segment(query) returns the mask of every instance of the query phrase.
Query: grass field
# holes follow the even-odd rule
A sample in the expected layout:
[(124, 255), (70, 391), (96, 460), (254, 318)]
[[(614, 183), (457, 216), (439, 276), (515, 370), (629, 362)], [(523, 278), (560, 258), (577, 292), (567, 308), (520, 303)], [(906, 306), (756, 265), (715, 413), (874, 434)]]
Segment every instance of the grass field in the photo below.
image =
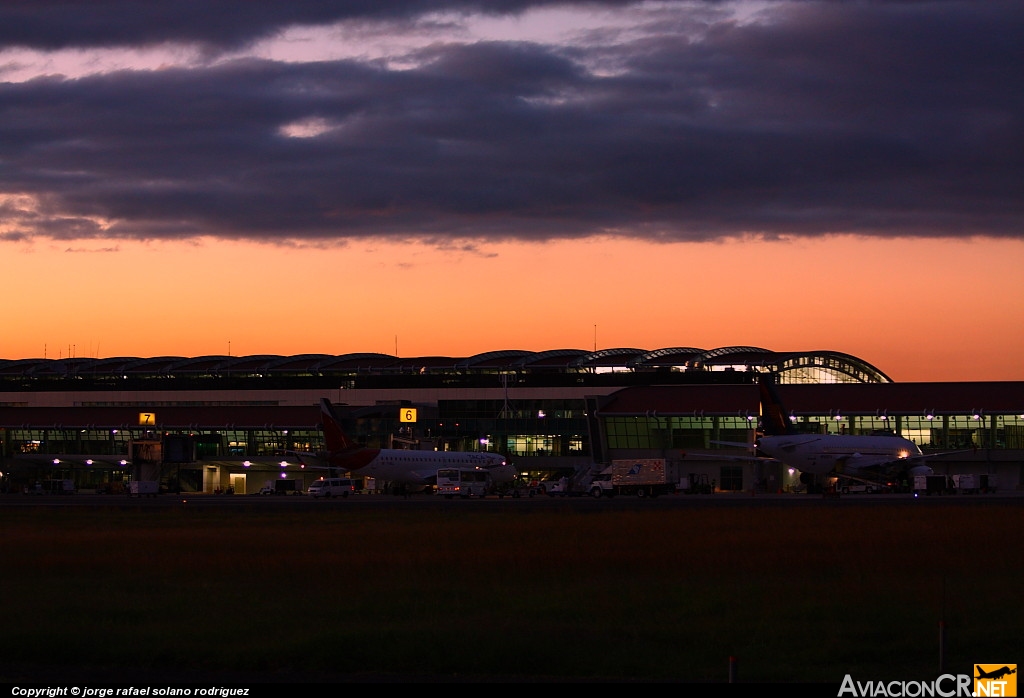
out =
[(738, 507), (643, 511), (391, 509), (378, 511), (337, 508), (303, 511), (270, 509), (105, 508), (0, 510), (3, 599), (0, 651), (8, 663), (121, 666), (139, 669), (317, 673), (462, 676), (549, 677), (584, 680), (725, 681), (734, 656), (740, 680), (754, 682), (840, 682), (846, 673), (860, 679), (927, 679), (939, 673), (939, 623), (946, 624), (945, 669), (968, 674), (975, 662), (1016, 662), (1019, 658), (1024, 570), (1022, 507), (1012, 503), (981, 506)]

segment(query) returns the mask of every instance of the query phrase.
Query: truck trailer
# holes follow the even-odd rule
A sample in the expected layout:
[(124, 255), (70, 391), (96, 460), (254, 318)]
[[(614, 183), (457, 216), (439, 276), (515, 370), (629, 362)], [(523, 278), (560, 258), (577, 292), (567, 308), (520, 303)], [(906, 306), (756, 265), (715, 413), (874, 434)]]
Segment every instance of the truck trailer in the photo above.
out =
[(640, 497), (655, 497), (666, 494), (674, 494), (676, 490), (678, 463), (660, 457), (659, 459), (621, 459), (613, 460), (610, 465), (592, 480), (589, 493), (594, 497), (624, 495), (630, 495)]
[(953, 475), (952, 478), (956, 492), (964, 494), (974, 494), (992, 492), (996, 491), (996, 475), (992, 474), (961, 474), (957, 475)]
[(129, 497), (156, 497), (159, 493), (160, 482), (153, 480), (131, 480), (128, 484), (128, 488), (127, 493)]
[(259, 492), (260, 495), (301, 495), (303, 492), (303, 479), (275, 479), (273, 480), (267, 480)]
[(946, 476), (940, 475), (915, 475), (913, 479), (913, 493), (916, 496), (922, 493), (929, 496), (933, 494), (941, 495), (953, 492), (948, 484)]

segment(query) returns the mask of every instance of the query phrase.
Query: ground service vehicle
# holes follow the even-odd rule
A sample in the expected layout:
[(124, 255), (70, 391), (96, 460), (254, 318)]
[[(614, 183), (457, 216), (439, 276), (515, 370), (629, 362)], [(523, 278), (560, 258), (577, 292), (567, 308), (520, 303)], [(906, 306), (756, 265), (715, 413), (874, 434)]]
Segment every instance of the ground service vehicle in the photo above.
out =
[(592, 497), (597, 498), (604, 496), (610, 497), (615, 495), (615, 489), (612, 483), (612, 477), (610, 465), (592, 478), (589, 491)]
[(45, 480), (41, 482), (43, 492), (47, 494), (74, 494), (76, 490), (74, 481), (69, 479), (61, 480)]
[(629, 495), (641, 497), (655, 497), (665, 494), (674, 494), (676, 490), (678, 463), (666, 459), (621, 459), (612, 461), (610, 466), (592, 480), (589, 491), (593, 497), (623, 495)]
[(44, 480), (35, 482), (31, 485), (24, 488), (24, 494), (41, 495), (75, 494), (76, 490), (73, 480)]
[(159, 482), (150, 480), (131, 480), (128, 486), (128, 496), (143, 497), (141, 496), (155, 497), (159, 492)]
[(436, 493), (450, 499), (456, 496), (463, 498), (486, 496), (492, 490), (492, 483), (489, 475), (486, 471), (473, 468), (442, 468), (437, 471), (436, 486)]
[(283, 495), (302, 494), (303, 482), (301, 479), (277, 479), (275, 480), (267, 480), (258, 493), (262, 495)]
[(713, 494), (713, 487), (705, 473), (691, 473), (679, 479), (677, 490), (686, 494)]
[(952, 476), (954, 487), (956, 492), (966, 494), (974, 494), (988, 492), (994, 492), (996, 489), (996, 475), (992, 474), (961, 474)]
[(936, 494), (940, 495), (947, 492), (947, 480), (945, 476), (941, 475), (915, 475), (913, 478), (913, 490), (915, 495), (922, 493), (927, 495)]
[(582, 492), (573, 490), (571, 478), (563, 476), (557, 479), (542, 481), (538, 486), (549, 496), (558, 496), (563, 497), (580, 495)]
[(836, 479), (836, 486), (842, 494), (855, 494), (859, 493), (868, 494), (891, 493), (896, 490), (897, 486), (896, 482), (882, 481), (874, 481), (851, 477), (841, 477)]
[(350, 478), (322, 478), (312, 482), (308, 489), (308, 494), (314, 498), (325, 497), (323, 498), (340, 497), (344, 498), (355, 493), (355, 482)]

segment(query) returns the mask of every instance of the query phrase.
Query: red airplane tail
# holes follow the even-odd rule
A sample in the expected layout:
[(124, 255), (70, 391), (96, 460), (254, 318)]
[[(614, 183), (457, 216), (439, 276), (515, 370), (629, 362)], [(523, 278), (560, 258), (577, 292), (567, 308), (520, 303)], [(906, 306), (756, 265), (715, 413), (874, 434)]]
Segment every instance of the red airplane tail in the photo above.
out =
[(328, 399), (321, 398), (321, 417), (326, 449), (329, 455), (333, 455), (360, 448), (344, 431)]
[(365, 466), (376, 458), (379, 453), (379, 449), (363, 447), (350, 438), (343, 429), (328, 399), (321, 399), (321, 419), (326, 451), (326, 458), (330, 467), (344, 471), (353, 472)]
[(775, 436), (796, 433), (796, 429), (792, 424), (769, 376), (761, 375), (759, 379), (762, 427), (765, 435)]

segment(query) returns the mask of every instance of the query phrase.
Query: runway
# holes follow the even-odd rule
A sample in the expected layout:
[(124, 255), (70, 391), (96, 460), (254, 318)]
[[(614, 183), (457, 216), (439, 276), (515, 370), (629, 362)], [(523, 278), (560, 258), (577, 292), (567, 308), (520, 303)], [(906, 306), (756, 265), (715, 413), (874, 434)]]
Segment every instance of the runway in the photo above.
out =
[(661, 510), (681, 508), (824, 507), (934, 506), (938, 505), (983, 506), (993, 504), (1024, 506), (1024, 492), (1008, 490), (981, 494), (936, 495), (892, 494), (852, 494), (828, 496), (807, 494), (720, 493), (710, 495), (670, 495), (653, 498), (620, 497), (596, 499), (588, 496), (555, 497), (544, 495), (517, 498), (489, 496), (484, 498), (451, 499), (429, 494), (412, 494), (407, 497), (383, 494), (358, 494), (344, 498), (325, 499), (299, 495), (271, 496), (246, 495), (182, 494), (165, 493), (150, 497), (82, 494), (62, 495), (35, 495), (11, 494), (0, 496), (0, 508), (63, 508), (76, 507), (135, 509), (179, 507), (268, 510), (361, 509), (431, 509), (508, 511), (513, 510), (568, 510), (581, 512), (615, 510)]

